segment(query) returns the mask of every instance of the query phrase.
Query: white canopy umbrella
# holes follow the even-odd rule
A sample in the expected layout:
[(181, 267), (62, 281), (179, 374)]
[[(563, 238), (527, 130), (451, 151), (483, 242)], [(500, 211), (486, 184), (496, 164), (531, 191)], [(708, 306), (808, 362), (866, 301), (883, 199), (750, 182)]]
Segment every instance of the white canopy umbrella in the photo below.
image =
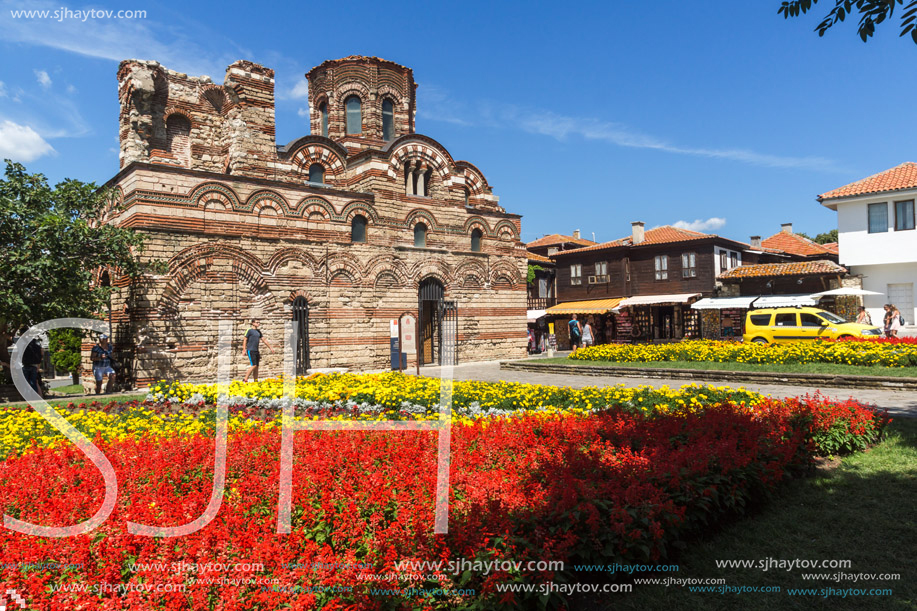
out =
[(876, 292), (854, 287), (842, 287), (839, 288), (812, 294), (811, 297), (816, 299), (828, 296), (855, 296), (878, 295), (882, 295), (882, 293)]

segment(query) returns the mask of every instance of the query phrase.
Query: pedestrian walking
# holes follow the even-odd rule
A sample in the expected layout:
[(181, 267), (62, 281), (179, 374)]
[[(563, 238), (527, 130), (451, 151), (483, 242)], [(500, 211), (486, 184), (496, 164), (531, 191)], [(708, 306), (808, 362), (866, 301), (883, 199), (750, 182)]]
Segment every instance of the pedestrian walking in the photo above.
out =
[(591, 322), (587, 320), (583, 328), (583, 332), (582, 337), (583, 347), (589, 347), (593, 345), (595, 341), (594, 332)]
[[(43, 358), (43, 349), (37, 337), (31, 341), (26, 347), (23, 353), (22, 362), (22, 371), (25, 378), (30, 387), (38, 393), (39, 397), (43, 398), (43, 390), (40, 381), (40, 374), (39, 367)], [(19, 334), (20, 337), (28, 331), (28, 327), (21, 327)], [(0, 361), (0, 365), (11, 370), (10, 363)]]
[(250, 375), (256, 383), (258, 380), (258, 373), (260, 362), (260, 343), (263, 342), (273, 354), (274, 349), (263, 336), (263, 334), (260, 330), (260, 321), (254, 318), (251, 322), (251, 327), (247, 332), (243, 344), (243, 350), (248, 357), (250, 366), (244, 377), (243, 382), (248, 382)]
[(570, 339), (572, 351), (574, 354), (578, 348), (582, 346), (582, 328), (581, 324), (577, 319), (577, 315), (573, 313), (572, 318), (568, 323)]
[(901, 315), (899, 309), (894, 305), (890, 305), (891, 316), (890, 320), (889, 329), (889, 337), (897, 337), (899, 331), (901, 327)]
[(886, 337), (891, 337), (890, 333), (891, 329), (891, 321), (892, 315), (891, 304), (885, 304), (884, 306), (883, 327), (884, 333)]
[(858, 314), (856, 319), (856, 323), (860, 324), (869, 325), (873, 324), (869, 313), (864, 306), (859, 306)]
[(112, 359), (113, 348), (110, 343), (108, 335), (102, 334), (99, 339), (98, 343), (94, 345), (91, 351), (91, 358), (94, 377), (96, 384), (96, 395), (101, 393), (103, 378), (108, 377), (105, 392), (107, 393), (111, 392), (117, 377), (116, 371), (113, 367), (113, 357)]

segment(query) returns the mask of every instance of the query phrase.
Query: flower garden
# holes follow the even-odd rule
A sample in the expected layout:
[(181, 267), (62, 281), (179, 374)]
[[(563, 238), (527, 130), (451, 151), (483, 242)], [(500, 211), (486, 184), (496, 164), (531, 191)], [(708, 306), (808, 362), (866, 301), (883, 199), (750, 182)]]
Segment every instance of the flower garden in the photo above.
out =
[[(815, 456), (858, 451), (881, 439), (887, 416), (853, 401), (836, 402), (817, 396), (778, 400), (739, 389), (692, 385), (680, 389), (564, 388), (508, 383), (455, 382), (453, 393), (449, 533), (433, 535), (437, 442), (436, 431), (307, 431), (295, 433), (292, 534), (277, 535), (279, 456), (283, 380), (229, 385), (231, 413), (226, 492), (216, 519), (197, 533), (172, 539), (128, 534), (126, 521), (159, 526), (183, 525), (201, 515), (210, 499), (214, 466), (215, 386), (159, 383), (143, 403), (75, 405), (59, 411), (103, 450), (118, 475), (118, 504), (106, 523), (87, 535), (52, 540), (0, 530), (4, 561), (1, 587), (17, 589), (35, 609), (453, 609), (528, 608), (537, 602), (562, 607), (563, 600), (496, 591), (499, 584), (570, 580), (565, 571), (447, 571), (418, 575), (397, 572), (394, 564), (405, 561), (549, 561), (636, 564), (661, 561), (685, 540), (723, 517), (739, 515), (768, 496), (783, 480), (808, 467)], [(105, 485), (96, 467), (32, 410), (0, 410), (4, 462), (0, 466), (0, 497), (5, 514), (42, 525), (67, 526), (89, 518), (100, 505)], [(298, 418), (422, 419), (436, 416), (440, 380), (392, 374), (336, 374), (297, 379), (294, 403)], [(232, 573), (200, 571), (201, 562), (234, 567)], [(121, 591), (92, 590), (94, 584), (121, 584)], [(35, 565), (50, 560), (79, 569)]]
[(872, 367), (917, 367), (917, 342), (912, 338), (886, 340), (885, 339), (853, 339), (855, 340), (798, 342), (779, 344), (765, 344), (707, 340), (693, 340), (664, 344), (604, 344), (581, 349), (570, 355), (569, 359), (589, 361), (638, 362), (680, 361), (697, 362), (728, 362), (758, 364), (797, 364), (820, 363), (841, 364)]

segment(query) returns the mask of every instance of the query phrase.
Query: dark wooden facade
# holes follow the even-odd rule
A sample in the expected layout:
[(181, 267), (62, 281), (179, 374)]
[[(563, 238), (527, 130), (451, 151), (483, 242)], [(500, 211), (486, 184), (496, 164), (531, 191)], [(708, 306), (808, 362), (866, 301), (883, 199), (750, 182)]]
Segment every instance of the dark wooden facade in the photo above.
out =
[[(699, 293), (705, 296), (712, 296), (716, 288), (716, 261), (718, 247), (741, 253), (743, 264), (758, 263), (757, 253), (747, 251), (746, 245), (721, 238), (714, 237), (706, 239), (670, 243), (615, 247), (604, 249), (582, 249), (555, 254), (557, 282), (557, 297), (559, 302), (645, 295)], [(607, 263), (607, 281), (590, 283), (590, 276), (596, 276), (596, 263)], [(667, 257), (666, 279), (657, 279), (655, 263), (657, 255)], [(694, 253), (694, 274), (685, 276), (682, 255)], [(582, 265), (582, 272), (579, 285), (571, 282), (571, 265)]]

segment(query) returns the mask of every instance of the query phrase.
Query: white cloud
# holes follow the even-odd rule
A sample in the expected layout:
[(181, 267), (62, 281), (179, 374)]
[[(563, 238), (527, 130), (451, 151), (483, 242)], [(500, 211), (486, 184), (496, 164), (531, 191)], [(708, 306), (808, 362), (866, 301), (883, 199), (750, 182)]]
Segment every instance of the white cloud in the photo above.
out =
[(52, 80), (46, 71), (42, 70), (34, 70), (34, 73), (38, 82), (45, 90), (49, 89), (52, 85)]
[(34, 130), (28, 126), (18, 124), (8, 120), (1, 120), (0, 125), (0, 159), (10, 159), (21, 162), (29, 162), (42, 156), (56, 153), (52, 147)]
[(66, 87), (66, 92), (71, 95), (76, 93), (77, 89), (74, 85), (70, 84)]
[(304, 118), (309, 118), (310, 114), (308, 109), (306, 108), (298, 108), (297, 111), (298, 116)]
[(1, 80), (0, 83), (0, 98), (8, 97), (7, 96), (7, 94), (6, 89), (4, 84)]
[(719, 229), (726, 225), (726, 219), (719, 217), (712, 217), (705, 220), (697, 219), (690, 222), (680, 220), (672, 224), (675, 227), (700, 232), (704, 232)]
[(282, 88), (278, 88), (276, 96), (278, 99), (285, 100), (298, 100), (300, 101), (308, 99), (308, 85), (307, 80), (303, 79), (297, 81), (292, 87)]
[(675, 154), (731, 160), (756, 166), (803, 169), (819, 171), (837, 171), (836, 162), (826, 158), (811, 156), (788, 156), (763, 153), (741, 148), (713, 148), (673, 144), (662, 138), (640, 132), (626, 125), (594, 118), (568, 116), (545, 110), (506, 105), (497, 106), (483, 102), (478, 103), (476, 109), (468, 110), (464, 104), (454, 99), (443, 90), (436, 87), (425, 87), (418, 90), (418, 107), (420, 116), (437, 121), (466, 125), (474, 124), (466, 117), (475, 116), (476, 122), (494, 127), (509, 127), (561, 140), (571, 137), (576, 137), (603, 142), (622, 147), (654, 150)]

